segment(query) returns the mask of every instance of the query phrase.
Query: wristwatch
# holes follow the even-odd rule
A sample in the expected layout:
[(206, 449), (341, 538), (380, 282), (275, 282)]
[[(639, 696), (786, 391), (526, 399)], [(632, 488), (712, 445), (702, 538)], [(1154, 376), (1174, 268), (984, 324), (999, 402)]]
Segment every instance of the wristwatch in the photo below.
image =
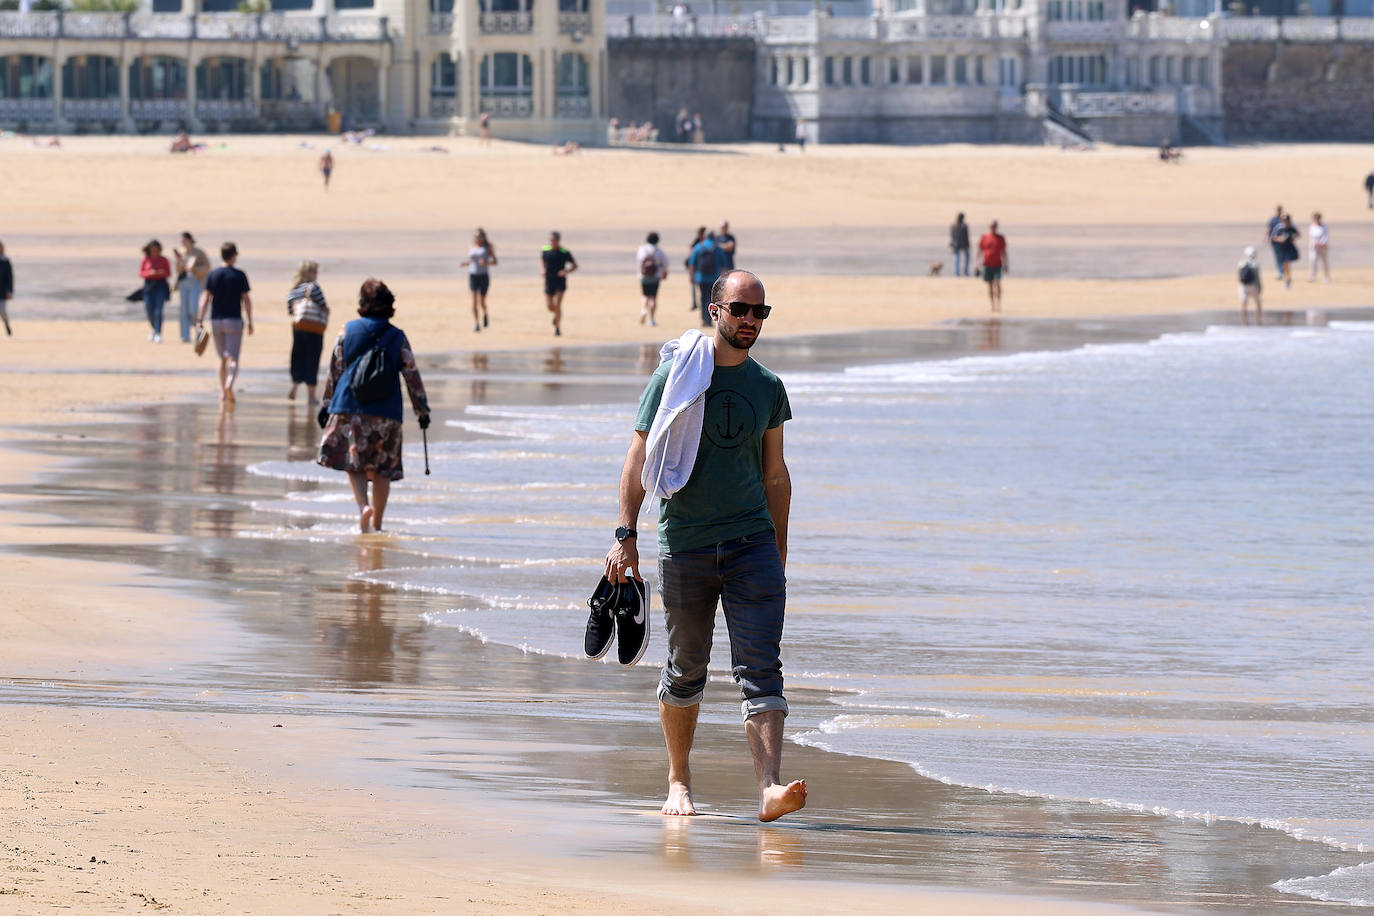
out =
[(615, 538), (618, 542), (622, 542), (628, 539), (632, 539), (637, 538), (637, 532), (635, 529), (623, 526), (619, 526), (615, 532)]

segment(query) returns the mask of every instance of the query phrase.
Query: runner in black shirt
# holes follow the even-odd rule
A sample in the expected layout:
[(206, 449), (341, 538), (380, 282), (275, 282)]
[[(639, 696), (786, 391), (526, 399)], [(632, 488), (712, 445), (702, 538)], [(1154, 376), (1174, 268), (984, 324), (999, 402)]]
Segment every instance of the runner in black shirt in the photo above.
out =
[(555, 231), (550, 234), (549, 243), (541, 249), (542, 269), (547, 308), (553, 315), (554, 336), (561, 336), (561, 325), (562, 303), (566, 287), (566, 276), (579, 267), (569, 251), (561, 246), (561, 235)]

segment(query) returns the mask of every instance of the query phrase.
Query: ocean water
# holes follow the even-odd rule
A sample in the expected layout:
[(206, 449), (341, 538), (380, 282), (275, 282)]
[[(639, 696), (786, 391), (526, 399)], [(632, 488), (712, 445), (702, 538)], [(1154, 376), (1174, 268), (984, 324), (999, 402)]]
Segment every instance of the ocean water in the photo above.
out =
[[(784, 665), (796, 698), (788, 732), (800, 744), (909, 764), (918, 774), (947, 783), (1207, 821), (1234, 820), (1370, 855), (1370, 864), (1279, 882), (1280, 891), (1320, 899), (1374, 906), (1374, 683), (1371, 679), (1374, 514), (1374, 323), (1336, 322), (1325, 328), (1215, 328), (1138, 343), (861, 366), (833, 372), (783, 372), (795, 415), (785, 434), (794, 487)], [(421, 476), (419, 449), (407, 446), (408, 479), (389, 514), (390, 541), (416, 562), (358, 574), (369, 580), (434, 594), (426, 620), (437, 632), (579, 661), (585, 603), (615, 520), (616, 484), (638, 391), (627, 382), (621, 401), (565, 406), (475, 404), (449, 423), (454, 438), (431, 445), (432, 478)], [(353, 538), (353, 505), (340, 476), (304, 462), (272, 461), (250, 470), (290, 482), (282, 499), (256, 502), (271, 536), (331, 541)], [(707, 703), (734, 707), (723, 657)], [(642, 665), (658, 665), (663, 652), (658, 633)], [(652, 539), (644, 539), (645, 569), (653, 570)]]

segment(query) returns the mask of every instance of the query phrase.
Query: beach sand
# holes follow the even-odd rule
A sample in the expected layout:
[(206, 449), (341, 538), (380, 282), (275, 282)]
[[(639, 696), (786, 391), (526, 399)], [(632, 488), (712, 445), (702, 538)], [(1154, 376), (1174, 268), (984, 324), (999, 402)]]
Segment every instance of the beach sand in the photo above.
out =
[[(343, 578), (381, 563), (396, 544), (361, 538), (355, 557), (237, 535), (255, 527), (249, 502), (272, 491), (243, 468), (266, 455), (308, 456), (315, 435), (304, 405), (287, 407), (285, 287), (295, 260), (317, 257), (338, 323), (363, 275), (390, 281), (440, 416), (479, 398), (519, 398), (652, 368), (659, 342), (692, 324), (681, 271), (666, 283), (658, 329), (639, 325), (632, 250), (648, 227), (663, 233), (675, 269), (691, 228), (728, 217), (778, 305), (766, 331), (780, 362), (799, 367), (923, 352), (1044, 346), (1036, 319), (1071, 318), (1078, 334), (1153, 333), (1165, 313), (1190, 321), (1234, 320), (1233, 263), (1277, 202), (1326, 212), (1338, 282), (1276, 289), (1265, 265), (1270, 314), (1300, 322), (1308, 311), (1370, 305), (1374, 232), (1357, 185), (1371, 151), (1352, 147), (1303, 147), (1298, 171), (1293, 147), (1193, 151), (1177, 169), (1132, 148), (1079, 153), (1013, 148), (820, 148), (801, 157), (757, 146), (695, 154), (614, 150), (555, 159), (543, 147), (446, 141), (449, 155), (422, 151), (429, 141), (387, 138), (385, 151), (339, 147), (334, 188), (325, 196), (298, 137), (228, 137), (227, 148), (188, 158), (163, 155), (163, 138), (71, 138), (59, 151), (0, 141), (0, 163), (12, 175), (4, 240), (17, 274), (13, 337), (0, 339), (0, 395), (8, 450), (0, 483), (0, 566), (8, 607), (0, 619), (3, 827), (0, 892), (15, 911), (365, 912), (661, 910), (685, 900), (709, 910), (1064, 912), (1126, 906), (1242, 906), (1282, 874), (1329, 870), (1330, 851), (1286, 850), (1288, 871), (1272, 875), (1257, 865), (1279, 840), (1239, 827), (1206, 827), (941, 787), (898, 767), (788, 746), (786, 772), (807, 776), (814, 793), (806, 818), (765, 828), (737, 818), (665, 819), (652, 814), (662, 785), (662, 751), (651, 716), (602, 717), (572, 732), (551, 727), (531, 701), (644, 703), (653, 673), (633, 671), (611, 688), (595, 666), (525, 659), (475, 642), (440, 648), (420, 622), (417, 598)], [(168, 243), (187, 228), (208, 248), (234, 237), (255, 285), (258, 331), (247, 342), (237, 415), (215, 414), (211, 356), (195, 358), (168, 323), (160, 346), (121, 295), (133, 286), (139, 245), (153, 235)], [(1004, 325), (989, 321), (981, 283), (923, 275), (942, 250), (948, 216), (962, 208), (976, 229), (995, 214), (1012, 242)], [(714, 811), (748, 814), (748, 759), (728, 702), (707, 717), (696, 768)], [(585, 267), (570, 279), (565, 335), (554, 349), (534, 267), (546, 229), (557, 227)], [(478, 223), (498, 242), (490, 329), (474, 336), (457, 258)], [(955, 320), (923, 337), (847, 333), (915, 328)]]

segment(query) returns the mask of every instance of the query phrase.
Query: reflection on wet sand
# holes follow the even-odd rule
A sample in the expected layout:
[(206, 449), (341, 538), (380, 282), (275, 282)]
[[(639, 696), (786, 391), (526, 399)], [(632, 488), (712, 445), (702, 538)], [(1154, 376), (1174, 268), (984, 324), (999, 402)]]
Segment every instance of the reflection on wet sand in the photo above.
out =
[[(342, 594), (317, 592), (312, 614), (319, 637), (320, 657), (326, 673), (331, 679), (358, 685), (416, 681), (421, 666), (422, 642), (418, 637), (421, 628), (417, 620), (409, 620), (405, 626), (398, 625), (399, 613), (387, 600), (392, 589), (350, 577), (342, 586)], [(384, 569), (387, 551), (383, 544), (362, 542), (356, 546), (356, 566), (358, 573)]]

